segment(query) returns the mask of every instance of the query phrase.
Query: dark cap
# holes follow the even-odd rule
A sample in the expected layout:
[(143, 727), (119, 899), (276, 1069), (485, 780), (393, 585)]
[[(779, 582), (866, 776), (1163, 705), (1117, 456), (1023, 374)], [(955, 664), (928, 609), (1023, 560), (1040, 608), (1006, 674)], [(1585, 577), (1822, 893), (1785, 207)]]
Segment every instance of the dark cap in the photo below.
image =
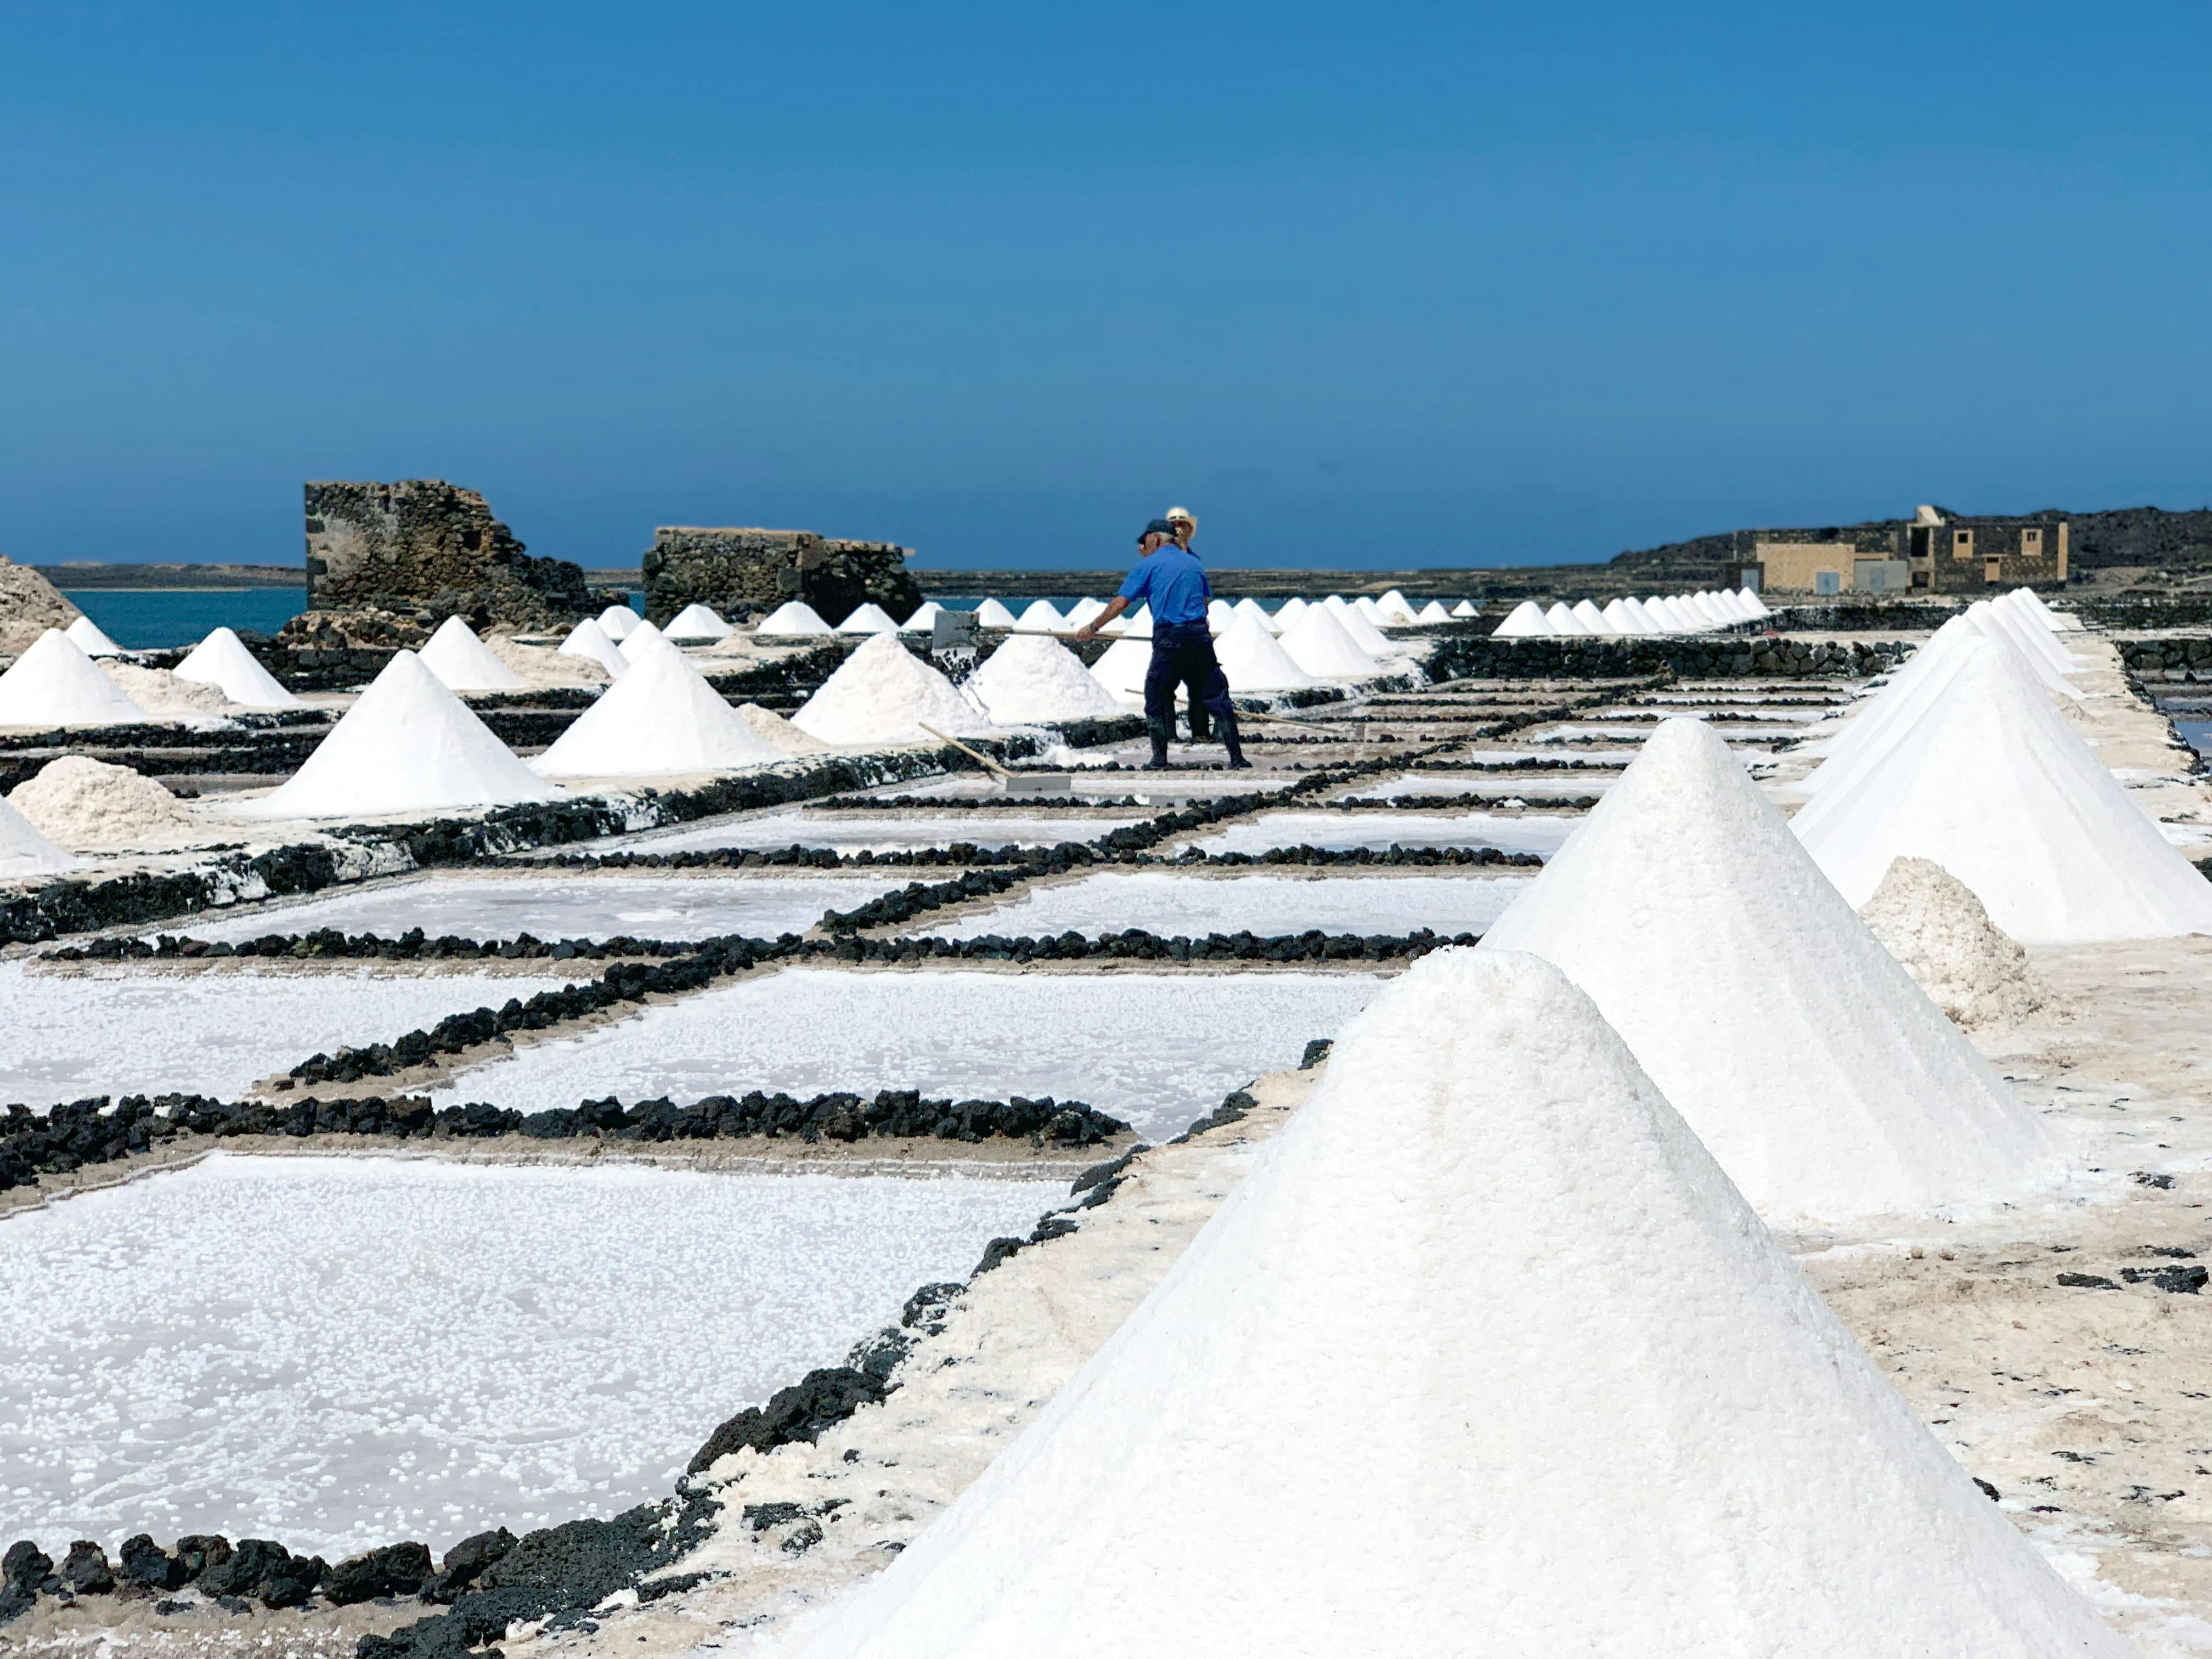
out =
[(1175, 528), (1167, 520), (1156, 518), (1147, 524), (1136, 539), (1140, 543), (1147, 536), (1158, 534), (1172, 538), (1175, 534)]

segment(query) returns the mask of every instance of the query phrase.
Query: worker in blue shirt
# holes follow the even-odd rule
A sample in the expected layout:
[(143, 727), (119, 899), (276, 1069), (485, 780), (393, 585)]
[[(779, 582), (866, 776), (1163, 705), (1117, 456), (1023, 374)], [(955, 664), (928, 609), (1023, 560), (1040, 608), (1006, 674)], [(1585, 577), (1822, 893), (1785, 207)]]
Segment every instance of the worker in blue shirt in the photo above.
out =
[(1176, 690), (1185, 688), (1194, 714), (1201, 708), (1211, 715), (1226, 749), (1231, 769), (1247, 769), (1226, 680), (1215, 655), (1207, 623), (1207, 605), (1212, 593), (1202, 566), (1189, 545), (1195, 531), (1195, 519), (1184, 509), (1171, 507), (1162, 520), (1154, 520), (1139, 538), (1140, 558), (1108, 607), (1074, 636), (1086, 641), (1140, 600), (1150, 606), (1153, 628), (1152, 658), (1145, 684), (1145, 708), (1153, 752), (1146, 769), (1167, 769)]

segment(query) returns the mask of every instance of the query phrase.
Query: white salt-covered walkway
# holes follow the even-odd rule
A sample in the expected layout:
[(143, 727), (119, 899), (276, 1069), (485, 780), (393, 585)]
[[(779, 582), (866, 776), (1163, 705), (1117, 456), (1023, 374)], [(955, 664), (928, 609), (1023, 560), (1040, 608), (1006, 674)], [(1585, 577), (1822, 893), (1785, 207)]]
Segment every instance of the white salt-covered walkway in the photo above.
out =
[(1056, 935), (1071, 930), (1091, 936), (1138, 927), (1166, 938), (1247, 932), (1261, 936), (1297, 933), (1317, 928), (1332, 933), (1405, 934), (1424, 927), (1446, 936), (1486, 929), (1528, 884), (1527, 877), (1397, 875), (1353, 876), (1247, 875), (1221, 877), (1182, 873), (1106, 872), (1070, 882), (1034, 886), (1010, 902), (936, 927), (919, 925), (912, 931), (952, 939)]

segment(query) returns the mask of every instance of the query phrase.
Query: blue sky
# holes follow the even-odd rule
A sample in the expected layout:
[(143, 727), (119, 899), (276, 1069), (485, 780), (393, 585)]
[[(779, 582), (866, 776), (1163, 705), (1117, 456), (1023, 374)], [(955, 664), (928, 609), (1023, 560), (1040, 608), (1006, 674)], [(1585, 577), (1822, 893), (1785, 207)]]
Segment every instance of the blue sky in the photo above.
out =
[(301, 480), (440, 476), (479, 489), (533, 550), (599, 566), (633, 562), (658, 523), (763, 524), (905, 542), (935, 565), (1109, 565), (1169, 501), (1191, 505), (1215, 562), (1399, 567), (1583, 560), (1705, 531), (1893, 514), (1930, 498), (1970, 511), (2206, 501), (2212, 256), (2212, 11), (2203, 5), (1516, 6), (234, 6), (188, 7), (9, 6), (0, 36), (0, 548), (19, 560), (299, 559)]

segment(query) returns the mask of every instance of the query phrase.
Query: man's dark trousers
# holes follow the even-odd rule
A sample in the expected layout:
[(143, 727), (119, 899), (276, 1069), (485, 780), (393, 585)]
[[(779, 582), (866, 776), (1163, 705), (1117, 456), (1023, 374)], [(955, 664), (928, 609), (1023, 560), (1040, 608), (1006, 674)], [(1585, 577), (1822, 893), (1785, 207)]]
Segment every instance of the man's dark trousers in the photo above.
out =
[(1228, 684), (1216, 657), (1206, 623), (1155, 624), (1151, 659), (1145, 684), (1145, 708), (1156, 757), (1164, 757), (1174, 728), (1175, 696), (1178, 684), (1186, 688), (1194, 709), (1203, 708), (1211, 715), (1217, 732), (1235, 757), (1238, 751), (1238, 736)]

